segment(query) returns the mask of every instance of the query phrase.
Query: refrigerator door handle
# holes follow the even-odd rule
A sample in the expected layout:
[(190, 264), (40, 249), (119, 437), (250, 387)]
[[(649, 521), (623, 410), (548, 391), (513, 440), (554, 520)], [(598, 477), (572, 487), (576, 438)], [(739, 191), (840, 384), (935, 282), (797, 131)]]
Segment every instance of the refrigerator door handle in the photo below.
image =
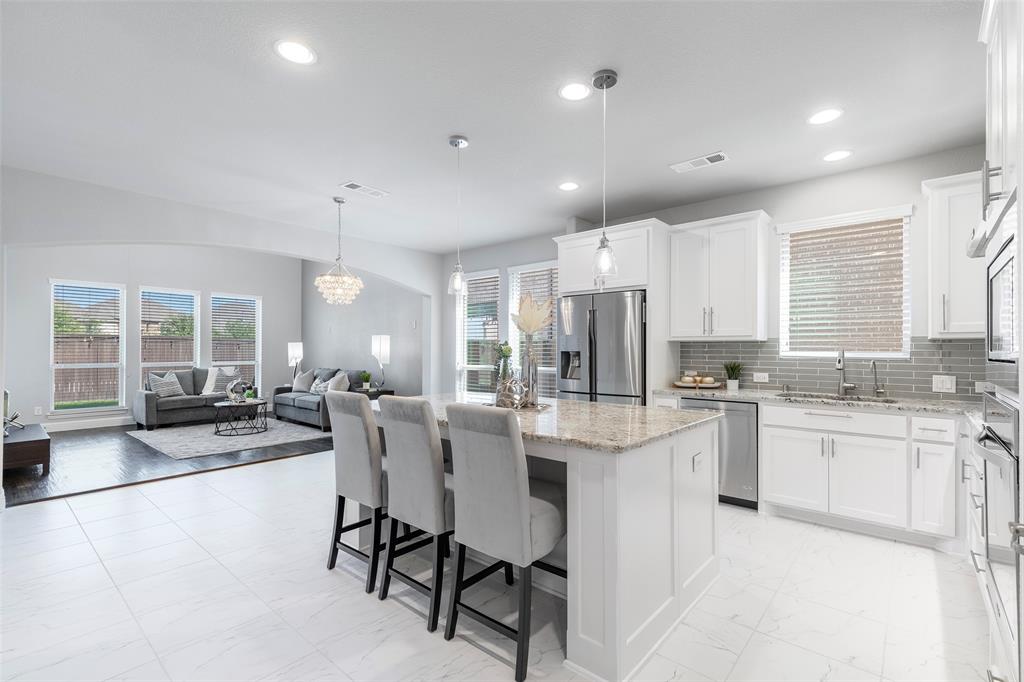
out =
[(589, 380), (591, 400), (594, 400), (597, 388), (597, 368), (596, 326), (597, 310), (592, 308), (588, 310), (587, 318), (588, 328), (588, 341), (590, 361), (589, 370)]

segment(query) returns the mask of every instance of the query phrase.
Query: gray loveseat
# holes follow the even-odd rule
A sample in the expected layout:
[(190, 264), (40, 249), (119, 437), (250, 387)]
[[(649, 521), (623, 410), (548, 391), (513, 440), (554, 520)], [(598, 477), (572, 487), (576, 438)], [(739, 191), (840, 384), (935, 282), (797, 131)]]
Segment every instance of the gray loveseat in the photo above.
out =
[[(319, 427), (324, 431), (330, 430), (330, 418), (326, 402), (323, 395), (309, 392), (293, 391), (293, 385), (275, 386), (273, 395), (274, 413), (277, 418), (291, 420)], [(322, 380), (328, 380), (339, 372), (344, 372), (348, 376), (351, 390), (363, 384), (360, 375), (364, 370), (341, 370), (333, 368), (316, 368), (314, 372), (314, 377)]]
[(133, 405), (133, 412), (137, 427), (151, 430), (156, 427), (182, 423), (213, 422), (215, 418), (215, 402), (226, 400), (227, 394), (222, 392), (206, 395), (200, 395), (206, 383), (209, 370), (205, 368), (192, 368), (173, 372), (186, 395), (162, 398), (148, 389), (148, 375), (145, 389), (137, 391)]

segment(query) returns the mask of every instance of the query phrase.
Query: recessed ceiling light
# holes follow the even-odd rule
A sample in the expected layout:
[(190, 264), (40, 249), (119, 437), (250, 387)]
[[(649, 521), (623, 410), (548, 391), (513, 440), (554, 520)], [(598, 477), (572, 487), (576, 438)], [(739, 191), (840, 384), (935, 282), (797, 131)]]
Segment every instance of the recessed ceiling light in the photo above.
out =
[(834, 108), (828, 108), (820, 111), (812, 115), (807, 121), (810, 125), (822, 125), (833, 121), (839, 118), (843, 113), (842, 109)]
[(583, 83), (574, 83), (567, 83), (559, 89), (559, 96), (566, 100), (575, 101), (581, 100), (587, 97), (591, 92), (591, 87)]
[(840, 161), (845, 159), (851, 156), (852, 152), (848, 150), (837, 150), (827, 153), (823, 158), (824, 161), (831, 162)]
[(291, 41), (282, 40), (277, 42), (274, 47), (278, 55), (284, 59), (291, 62), (302, 65), (309, 65), (317, 62), (317, 57), (315, 52), (303, 44)]
[(576, 190), (579, 188), (579, 184), (575, 182), (570, 181), (561, 183), (558, 187), (560, 190), (568, 192)]

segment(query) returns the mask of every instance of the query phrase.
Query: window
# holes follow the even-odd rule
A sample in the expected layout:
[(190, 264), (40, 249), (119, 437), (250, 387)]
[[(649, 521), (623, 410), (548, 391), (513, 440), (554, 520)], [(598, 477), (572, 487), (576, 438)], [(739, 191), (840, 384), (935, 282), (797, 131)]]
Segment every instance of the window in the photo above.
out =
[(140, 301), (141, 377), (144, 381), (149, 372), (162, 374), (172, 370), (188, 368), (195, 365), (199, 357), (199, 343), (197, 306), (198, 298), (197, 293), (153, 288), (140, 288)]
[(457, 316), (457, 341), (458, 355), (456, 360), (459, 390), (473, 392), (493, 392), (496, 388), (496, 348), (499, 342), (499, 314), (500, 282), (498, 272), (467, 274), (465, 293), (458, 299)]
[(54, 411), (123, 407), (124, 353), (124, 287), (117, 285), (51, 281), (51, 367), (52, 395), (51, 406)]
[(907, 357), (910, 349), (909, 207), (845, 216), (780, 227), (780, 344), (783, 355), (828, 356), (841, 349), (860, 357)]
[(211, 298), (212, 365), (238, 367), (243, 379), (259, 386), (261, 375), (260, 359), (261, 333), (261, 300), (255, 297), (214, 294)]
[[(519, 332), (511, 318), (512, 314), (517, 313), (521, 296), (530, 293), (535, 301), (552, 300), (553, 307), (558, 295), (558, 271), (556, 262), (523, 266), (509, 270), (509, 341), (513, 348), (513, 361), (518, 367), (521, 363), (522, 352), (525, 348), (525, 336)], [(533, 346), (538, 363), (539, 395), (543, 397), (556, 397), (556, 378), (555, 374), (557, 330), (554, 313), (550, 322), (545, 329), (534, 335)]]

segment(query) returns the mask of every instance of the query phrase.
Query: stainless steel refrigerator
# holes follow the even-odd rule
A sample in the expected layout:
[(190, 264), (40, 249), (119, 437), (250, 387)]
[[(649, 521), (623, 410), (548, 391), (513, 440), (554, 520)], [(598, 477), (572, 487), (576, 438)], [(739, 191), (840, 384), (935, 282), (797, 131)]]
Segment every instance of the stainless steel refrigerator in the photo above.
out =
[(560, 399), (645, 405), (645, 291), (628, 291), (561, 297), (558, 302), (558, 349), (557, 388)]

